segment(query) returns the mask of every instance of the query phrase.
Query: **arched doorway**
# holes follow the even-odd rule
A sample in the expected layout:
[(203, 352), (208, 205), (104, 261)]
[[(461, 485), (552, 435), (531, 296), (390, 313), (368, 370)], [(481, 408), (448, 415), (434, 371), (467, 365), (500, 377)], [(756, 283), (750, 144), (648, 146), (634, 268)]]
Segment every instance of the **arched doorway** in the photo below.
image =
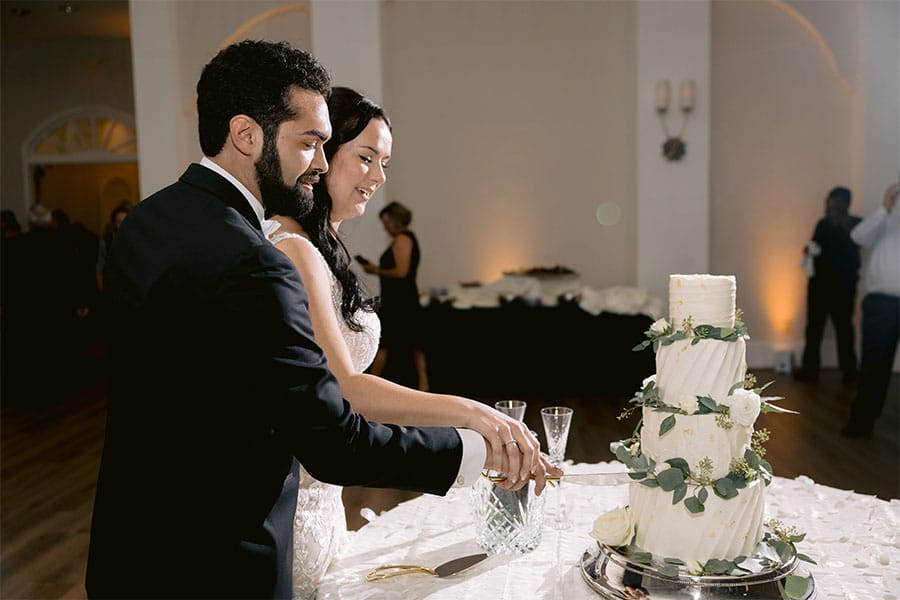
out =
[(133, 116), (123, 112), (103, 107), (87, 107), (67, 111), (48, 119), (27, 138), (23, 151), (23, 163), (28, 204), (41, 203), (51, 209), (61, 209), (67, 212), (73, 222), (79, 222), (98, 235), (102, 234), (112, 208), (124, 200), (135, 204), (140, 200), (136, 135)]

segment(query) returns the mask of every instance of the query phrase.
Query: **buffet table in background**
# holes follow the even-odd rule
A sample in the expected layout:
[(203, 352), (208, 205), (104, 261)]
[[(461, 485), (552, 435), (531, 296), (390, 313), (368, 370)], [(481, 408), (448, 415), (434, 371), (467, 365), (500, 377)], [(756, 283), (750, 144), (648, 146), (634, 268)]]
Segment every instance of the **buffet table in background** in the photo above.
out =
[[(599, 289), (583, 285), (576, 275), (552, 277), (507, 276), (488, 285), (458, 285), (448, 289), (434, 290), (424, 301), (421, 337), (427, 360), (431, 391), (460, 394), (475, 397), (523, 397), (531, 395), (546, 397), (586, 396), (619, 398), (630, 396), (654, 368), (653, 352), (631, 352), (634, 346), (644, 340), (644, 333), (663, 310), (662, 302), (639, 288), (621, 286)], [(387, 372), (385, 376), (408, 385), (414, 384), (412, 372)], [(401, 357), (395, 364), (410, 365), (408, 357)]]
[[(405, 575), (373, 583), (366, 582), (365, 575), (376, 567), (389, 564), (413, 564), (434, 567), (452, 559), (482, 551), (475, 542), (470, 488), (454, 488), (446, 497), (422, 496), (388, 511), (351, 535), (343, 551), (329, 570), (317, 596), (318, 600), (355, 599), (441, 600), (480, 599), (515, 600), (527, 599), (592, 600), (598, 597), (581, 578), (580, 557), (595, 542), (589, 535), (594, 519), (606, 511), (627, 504), (627, 486), (601, 487), (566, 483), (564, 491), (573, 528), (559, 532), (545, 527), (540, 545), (530, 553), (518, 556), (492, 556), (469, 570), (444, 579), (422, 574)], [(777, 518), (807, 534), (797, 549), (816, 560), (818, 565), (803, 564), (814, 577), (819, 599), (870, 600), (896, 600), (900, 595), (900, 500), (888, 501), (820, 485), (803, 476), (792, 480), (776, 477), (767, 489), (766, 518)], [(567, 465), (566, 472), (577, 473), (624, 470), (620, 463)], [(548, 489), (546, 511), (554, 510), (553, 489)]]
[(495, 308), (458, 309), (449, 304), (433, 303), (424, 309), (423, 327), (424, 345), (432, 391), (459, 394), (474, 397), (564, 397), (568, 396), (627, 397), (640, 387), (642, 380), (654, 371), (654, 357), (652, 351), (632, 352), (633, 347), (645, 339), (643, 334), (653, 322), (647, 315), (630, 315), (605, 312), (595, 315), (586, 312), (575, 302), (561, 302), (555, 306), (531, 306), (520, 300), (510, 300)]

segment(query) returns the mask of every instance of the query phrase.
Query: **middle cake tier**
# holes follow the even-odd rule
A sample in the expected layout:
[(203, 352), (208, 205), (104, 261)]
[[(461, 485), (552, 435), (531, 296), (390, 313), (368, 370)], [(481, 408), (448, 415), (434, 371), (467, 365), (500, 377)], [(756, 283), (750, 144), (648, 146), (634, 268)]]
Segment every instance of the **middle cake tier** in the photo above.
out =
[(660, 346), (656, 355), (656, 384), (660, 391), (660, 399), (663, 403), (677, 407), (682, 397), (708, 396), (719, 402), (726, 397), (734, 384), (743, 381), (746, 371), (746, 346), (743, 338), (732, 341), (691, 338)]

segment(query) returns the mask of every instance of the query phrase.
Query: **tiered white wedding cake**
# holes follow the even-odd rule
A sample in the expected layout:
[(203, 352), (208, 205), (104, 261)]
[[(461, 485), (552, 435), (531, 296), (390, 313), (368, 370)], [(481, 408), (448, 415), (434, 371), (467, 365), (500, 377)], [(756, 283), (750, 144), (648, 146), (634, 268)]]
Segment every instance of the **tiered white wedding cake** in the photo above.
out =
[(700, 572), (707, 561), (740, 561), (752, 554), (764, 535), (764, 490), (771, 478), (771, 466), (763, 459), (768, 432), (753, 430), (759, 412), (788, 412), (771, 404), (779, 398), (762, 398), (753, 377), (746, 375), (745, 342), (748, 334), (735, 309), (736, 282), (733, 276), (671, 275), (669, 283), (669, 320), (659, 319), (646, 334), (648, 339), (635, 350), (652, 344), (656, 351), (656, 375), (647, 378), (632, 402), (643, 413), (638, 436), (611, 444), (612, 451), (628, 468), (633, 481), (629, 489), (629, 506), (599, 517), (593, 535), (605, 544), (651, 554), (654, 559), (672, 564), (694, 564)]

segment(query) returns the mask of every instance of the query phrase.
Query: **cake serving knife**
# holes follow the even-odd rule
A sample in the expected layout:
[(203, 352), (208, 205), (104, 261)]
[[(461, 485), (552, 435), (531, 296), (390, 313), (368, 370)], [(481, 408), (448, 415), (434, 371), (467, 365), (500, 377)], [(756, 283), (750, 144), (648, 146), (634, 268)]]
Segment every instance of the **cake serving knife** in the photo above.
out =
[[(621, 485), (634, 481), (629, 476), (628, 472), (624, 471), (616, 472), (576, 473), (566, 473), (561, 476), (548, 475), (546, 479), (549, 485), (554, 485), (562, 481), (563, 482), (581, 485), (602, 486), (614, 486)], [(494, 483), (505, 481), (507, 479), (505, 475), (489, 475), (483, 472), (482, 475)]]

